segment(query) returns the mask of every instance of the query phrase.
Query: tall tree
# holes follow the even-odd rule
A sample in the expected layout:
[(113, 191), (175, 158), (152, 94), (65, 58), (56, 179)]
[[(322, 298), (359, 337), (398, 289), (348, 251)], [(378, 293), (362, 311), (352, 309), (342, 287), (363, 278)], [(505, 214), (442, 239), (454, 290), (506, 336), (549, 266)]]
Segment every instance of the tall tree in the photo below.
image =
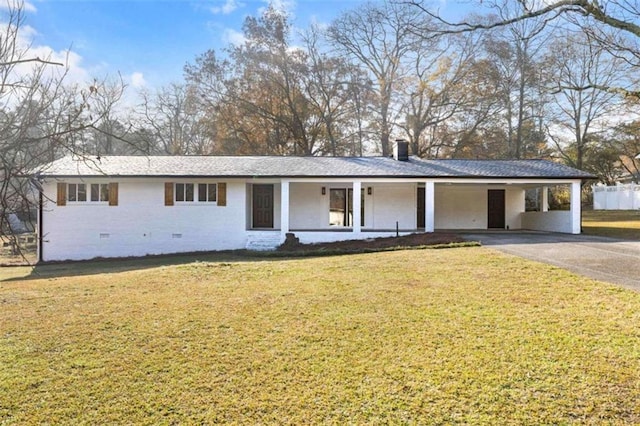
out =
[(91, 114), (101, 118), (95, 127), (79, 133), (77, 137), (85, 139), (85, 152), (96, 155), (125, 155), (150, 154), (142, 145), (137, 144), (135, 140), (129, 138), (133, 126), (129, 118), (131, 114), (121, 108), (114, 109), (114, 105), (118, 103), (125, 87), (121, 77), (116, 78), (106, 78), (99, 82), (94, 80), (93, 86), (100, 89), (100, 96), (94, 97), (91, 107)]
[(6, 9), (2, 9), (3, 22), (0, 26), (0, 230), (15, 239), (9, 217), (19, 211), (29, 211), (35, 209), (37, 201), (33, 188), (38, 185), (37, 175), (49, 162), (68, 152), (87, 159), (84, 131), (97, 129), (111, 107), (118, 101), (123, 89), (116, 93), (106, 94), (101, 84), (94, 82), (85, 86), (64, 85), (68, 69), (62, 64), (54, 63), (48, 58), (39, 58), (32, 55), (24, 38), (24, 3), (11, 1)]
[(616, 142), (608, 139), (610, 135), (600, 135), (594, 135), (589, 138), (590, 143), (587, 146), (584, 154), (583, 165), (583, 169), (599, 177), (598, 180), (606, 185), (615, 185), (618, 180), (625, 175), (625, 167), (633, 163), (632, 159), (630, 163), (623, 160), (618, 146)]
[(225, 49), (225, 59), (221, 59), (212, 49), (185, 67), (186, 80), (197, 92), (209, 117), (206, 121), (215, 127), (216, 152), (231, 154), (329, 155), (361, 154), (366, 143), (369, 119), (371, 85), (368, 76), (342, 56), (329, 53), (321, 28), (312, 27), (301, 35), (301, 44), (292, 46), (292, 30), (288, 15), (270, 6), (258, 17), (249, 17), (244, 21), (244, 42)]
[(504, 122), (507, 133), (507, 139), (508, 157), (516, 159), (526, 158), (531, 154), (527, 151), (535, 151), (535, 146), (544, 141), (538, 140), (542, 135), (535, 131), (536, 123), (536, 118), (540, 116), (543, 108), (541, 104), (544, 100), (540, 96), (541, 75), (539, 61), (542, 55), (545, 44), (544, 23), (537, 21), (520, 21), (506, 27), (487, 38), (486, 49), (489, 59), (493, 63), (495, 72), (493, 76), (498, 78), (497, 82), (500, 88), (499, 95), (502, 101)]
[(469, 71), (463, 79), (459, 87), (465, 96), (465, 100), (457, 114), (445, 123), (446, 128), (443, 132), (443, 156), (457, 158), (477, 158), (486, 159), (507, 157), (507, 136), (502, 123), (502, 114), (501, 81), (494, 63), (485, 55), (478, 54), (483, 49), (477, 49), (475, 55), (469, 58)]
[(583, 89), (588, 86), (611, 86), (618, 77), (619, 60), (605, 55), (601, 47), (589, 43), (588, 37), (583, 34), (568, 34), (555, 40), (553, 52), (549, 52), (544, 68), (549, 74), (549, 80), (555, 80), (551, 89), (554, 93), (552, 105), (552, 114), (550, 135), (558, 152), (568, 165), (581, 169), (584, 165), (590, 136), (605, 132), (610, 124), (606, 121), (616, 110), (621, 116), (622, 104), (614, 93), (593, 88)]
[(315, 25), (303, 34), (307, 56), (308, 66), (308, 72), (303, 78), (306, 96), (322, 125), (318, 130), (322, 132), (322, 153), (334, 156), (341, 155), (362, 155), (363, 140), (365, 136), (361, 125), (367, 118), (367, 107), (363, 104), (369, 99), (370, 87), (366, 77), (359, 68), (350, 64), (342, 58), (330, 54), (323, 44), (322, 31)]
[(413, 72), (407, 75), (403, 89), (404, 93), (403, 108), (405, 120), (399, 124), (409, 139), (412, 153), (417, 156), (434, 158), (445, 154), (451, 143), (452, 129), (451, 122), (472, 102), (478, 101), (470, 96), (471, 92), (466, 84), (473, 69), (475, 51), (478, 47), (478, 40), (474, 37), (453, 36), (436, 42), (427, 40), (411, 55), (413, 59)]
[(620, 124), (614, 128), (611, 135), (608, 139), (610, 142), (610, 147), (618, 154), (619, 160), (618, 165), (622, 175), (626, 174), (632, 177), (633, 182), (640, 183), (640, 120), (636, 120), (626, 123)]
[(308, 71), (306, 53), (290, 45), (291, 27), (288, 15), (270, 5), (260, 17), (247, 17), (243, 27), (245, 41), (237, 46), (231, 46), (227, 49), (228, 59), (220, 61), (212, 50), (197, 58), (196, 63), (185, 68), (187, 80), (196, 87), (201, 97), (208, 101), (208, 107), (220, 117), (218, 129), (225, 143), (231, 143), (233, 149), (238, 153), (316, 155), (322, 147), (319, 141), (322, 124), (307, 97), (303, 83)]
[(383, 156), (390, 155), (390, 139), (399, 110), (393, 98), (407, 73), (405, 60), (410, 53), (417, 51), (418, 39), (412, 29), (417, 25), (420, 18), (406, 4), (386, 2), (382, 3), (365, 3), (355, 10), (345, 12), (332, 23), (328, 30), (328, 36), (335, 47), (369, 72), (375, 88), (375, 122), (378, 126), (380, 137), (380, 149)]
[[(589, 41), (595, 46), (610, 55), (624, 60), (628, 66), (637, 71), (640, 66), (640, 6), (636, 0), (612, 0), (604, 2), (596, 0), (560, 0), (551, 2), (536, 0), (493, 0), (482, 2), (482, 7), (487, 7), (494, 11), (510, 10), (509, 15), (491, 16), (481, 16), (476, 19), (471, 18), (463, 21), (450, 22), (430, 10), (427, 0), (412, 0), (411, 4), (417, 12), (424, 14), (429, 19), (435, 19), (442, 24), (441, 33), (454, 33), (493, 29), (529, 21), (538, 22), (554, 22), (560, 27), (568, 24), (579, 29), (589, 36)], [(629, 97), (640, 99), (640, 89), (637, 81), (629, 80), (622, 77), (602, 86), (596, 82), (589, 82), (579, 89), (596, 88)], [(422, 26), (418, 25), (413, 29), (418, 33)]]
[(208, 137), (206, 131), (204, 110), (200, 106), (194, 89), (189, 86), (182, 84), (173, 83), (160, 89), (155, 94), (141, 93), (143, 101), (141, 109), (140, 125), (148, 131), (144, 134), (150, 139), (146, 145), (155, 147), (151, 152), (174, 155), (210, 154), (213, 150), (212, 138)]

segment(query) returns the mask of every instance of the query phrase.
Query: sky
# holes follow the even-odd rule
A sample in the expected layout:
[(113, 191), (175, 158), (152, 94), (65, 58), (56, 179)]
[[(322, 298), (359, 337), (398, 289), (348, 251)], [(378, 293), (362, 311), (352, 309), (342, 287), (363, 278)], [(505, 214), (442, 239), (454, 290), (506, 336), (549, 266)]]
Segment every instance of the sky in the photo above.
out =
[[(258, 16), (267, 5), (267, 0), (30, 0), (26, 5), (26, 32), (30, 36), (34, 50), (44, 57), (49, 50), (54, 59), (65, 59), (71, 66), (71, 79), (79, 80), (121, 75), (128, 86), (135, 89), (147, 88), (151, 89), (182, 80), (182, 71), (185, 63), (194, 61), (197, 56), (209, 49), (214, 49), (218, 52), (239, 37), (244, 19), (248, 16)], [(291, 13), (296, 27), (307, 28), (311, 22), (328, 23), (342, 11), (357, 7), (364, 0), (277, 0), (279, 4)]]

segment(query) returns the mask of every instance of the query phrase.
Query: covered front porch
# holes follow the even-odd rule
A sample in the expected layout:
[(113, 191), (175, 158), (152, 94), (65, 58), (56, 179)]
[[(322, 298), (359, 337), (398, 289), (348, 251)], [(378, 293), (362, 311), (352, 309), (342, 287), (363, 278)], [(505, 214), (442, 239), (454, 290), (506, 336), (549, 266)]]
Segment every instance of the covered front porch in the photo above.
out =
[[(513, 181), (489, 179), (448, 180), (442, 179), (337, 179), (288, 179), (253, 181), (247, 183), (248, 219), (247, 224), (248, 248), (271, 249), (284, 241), (287, 233), (294, 233), (302, 243), (311, 243), (401, 235), (418, 232), (433, 232), (437, 230), (474, 230), (497, 229), (515, 230), (524, 229), (571, 233), (580, 233), (580, 181), (560, 182), (571, 187), (571, 208), (567, 211), (548, 211), (547, 187), (559, 183), (545, 180)], [(539, 187), (543, 196), (540, 211), (526, 211), (525, 190)]]

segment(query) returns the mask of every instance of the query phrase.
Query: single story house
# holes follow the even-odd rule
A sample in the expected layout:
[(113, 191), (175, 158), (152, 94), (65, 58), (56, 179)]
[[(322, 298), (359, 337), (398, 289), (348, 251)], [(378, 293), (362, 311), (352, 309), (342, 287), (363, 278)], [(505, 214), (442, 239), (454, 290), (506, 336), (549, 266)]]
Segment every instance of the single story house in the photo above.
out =
[[(287, 233), (293, 233), (304, 243), (369, 238), (438, 230), (528, 229), (578, 234), (581, 228), (580, 181), (593, 177), (587, 173), (553, 162), (541, 160), (498, 161), (476, 160), (425, 160), (407, 156), (407, 144), (399, 143), (392, 157), (175, 156), (108, 156), (89, 159), (67, 156), (48, 165), (38, 177), (41, 187), (41, 206), (39, 214), (39, 259), (43, 261), (70, 260), (233, 249), (273, 249), (283, 242)], [(571, 188), (571, 207), (569, 211), (525, 211), (525, 190), (552, 186), (564, 183)]]

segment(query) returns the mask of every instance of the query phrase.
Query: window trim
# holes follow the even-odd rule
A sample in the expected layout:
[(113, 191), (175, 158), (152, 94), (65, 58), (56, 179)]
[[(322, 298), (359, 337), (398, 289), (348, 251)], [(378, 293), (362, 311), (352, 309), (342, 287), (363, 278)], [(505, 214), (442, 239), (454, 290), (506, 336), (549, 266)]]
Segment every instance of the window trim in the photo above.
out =
[[(63, 184), (65, 186), (64, 203), (63, 205), (109, 205), (110, 193), (110, 189), (109, 187), (111, 183), (105, 182), (94, 182), (90, 183), (86, 182), (68, 182)], [(98, 200), (92, 200), (92, 190), (94, 185), (98, 185)], [(84, 195), (83, 200), (80, 200), (81, 186), (85, 188), (83, 191)], [(104, 199), (102, 194), (106, 194), (106, 199)]]
[[(329, 189), (329, 226), (333, 228), (353, 228), (353, 188), (349, 187), (333, 187)], [(338, 192), (344, 192), (345, 199), (344, 200), (344, 206), (342, 206), (342, 210), (335, 210), (338, 214), (342, 214), (344, 224), (331, 223), (331, 217), (333, 212), (331, 204), (331, 199), (332, 193), (336, 193)], [(365, 227), (365, 200), (366, 200), (364, 188), (361, 188), (361, 202), (360, 211), (361, 215), (360, 222), (361, 222), (360, 226)]]
[[(174, 182), (172, 186), (173, 193), (171, 198), (174, 205), (219, 205), (220, 182), (190, 181), (188, 182)], [(200, 194), (201, 186), (205, 186), (205, 200), (200, 200)], [(214, 199), (210, 199), (211, 191), (213, 187)]]
[[(91, 202), (104, 202), (108, 203), (110, 198), (110, 194), (109, 183), (90, 183), (89, 186), (88, 197)], [(94, 191), (93, 190), (96, 186), (98, 191), (97, 194), (97, 199), (93, 200)]]

